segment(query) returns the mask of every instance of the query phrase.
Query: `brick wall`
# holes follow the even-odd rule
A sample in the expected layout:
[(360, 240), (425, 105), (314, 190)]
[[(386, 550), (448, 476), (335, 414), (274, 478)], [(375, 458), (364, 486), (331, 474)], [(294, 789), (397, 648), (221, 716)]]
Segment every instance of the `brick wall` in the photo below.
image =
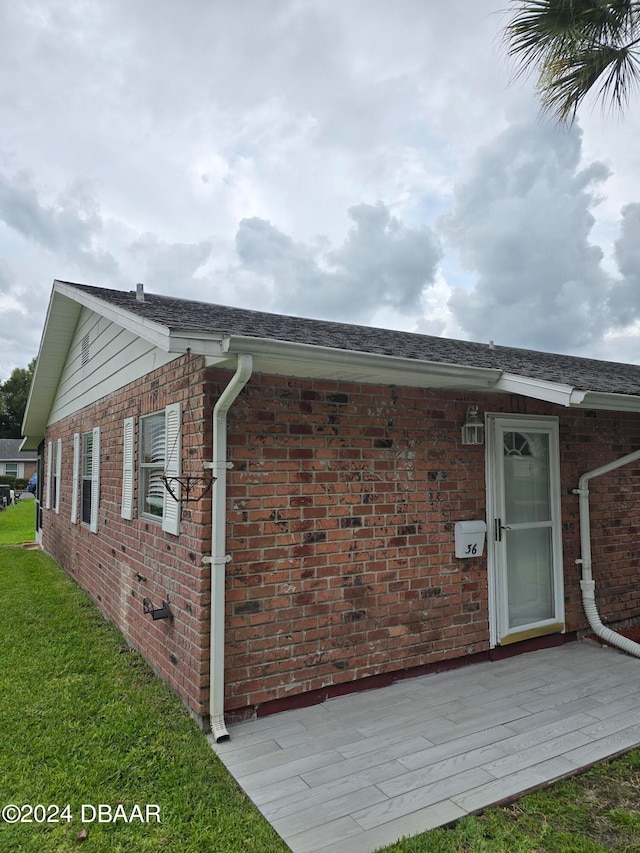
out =
[[(454, 521), (485, 517), (485, 448), (460, 446), (460, 430), (468, 405), (475, 402), (484, 411), (560, 417), (562, 499), (567, 631), (585, 629), (575, 560), (579, 555), (578, 498), (571, 493), (582, 473), (640, 446), (640, 433), (635, 415), (572, 411), (516, 396), (476, 395), (254, 376), (230, 414), (229, 447), (234, 464), (229, 487), (229, 550), (233, 558), (228, 567), (227, 707), (233, 711), (381, 674), (435, 664), (489, 650), (487, 571), (486, 556), (468, 561), (454, 558)], [(594, 567), (603, 619), (640, 618), (640, 598), (633, 589), (639, 499), (637, 468), (593, 487)]]
[[(228, 525), (226, 687), (225, 706), (232, 716), (271, 702), (271, 707), (307, 692), (351, 687), (356, 680), (487, 654), (489, 648), (486, 556), (463, 561), (454, 557), (454, 522), (485, 517), (485, 448), (460, 445), (460, 428), (469, 404), (478, 403), (479, 411), (559, 416), (566, 617), (569, 632), (586, 628), (580, 600), (578, 498), (571, 493), (582, 473), (640, 447), (636, 415), (574, 411), (511, 395), (482, 395), (253, 376), (229, 412)], [(211, 458), (211, 414), (218, 396), (230, 379), (228, 371), (205, 371), (200, 360), (185, 357), (51, 427), (46, 440), (63, 439), (61, 510), (44, 512), (44, 547), (91, 595), (199, 718), (208, 712), (210, 571), (201, 558), (210, 552), (211, 496), (182, 508), (182, 534), (175, 538), (147, 519), (121, 520), (122, 419), (158, 411), (170, 402), (183, 401), (183, 465), (185, 473), (202, 474), (202, 460)], [(593, 556), (597, 598), (603, 621), (640, 620), (634, 581), (638, 549), (638, 465), (592, 483)], [(73, 433), (86, 431), (101, 426), (101, 491), (98, 535), (70, 522)], [(174, 621), (153, 621), (141, 611), (144, 596), (157, 606), (168, 596)]]
[[(640, 620), (640, 592), (636, 583), (640, 550), (640, 464), (634, 463), (589, 482), (593, 577), (596, 583), (596, 600), (602, 621), (613, 625)], [(572, 412), (562, 414), (560, 432), (560, 451), (562, 460), (565, 594), (568, 624), (578, 630), (588, 627), (583, 615), (579, 587), (580, 567), (574, 562), (580, 555), (578, 497), (570, 493), (583, 473), (606, 464), (640, 448), (640, 421), (637, 415), (598, 411)]]
[[(44, 509), (43, 547), (92, 596), (106, 616), (121, 629), (128, 642), (140, 650), (156, 670), (182, 698), (197, 718), (208, 714), (210, 569), (202, 564), (202, 555), (210, 552), (211, 498), (183, 507), (180, 537), (163, 532), (160, 523), (139, 517), (131, 521), (120, 518), (123, 460), (123, 418), (136, 415), (136, 452), (140, 416), (159, 411), (171, 402), (183, 402), (183, 472), (201, 476), (203, 459), (211, 457), (211, 413), (203, 408), (205, 374), (201, 360), (184, 357), (50, 427), (46, 442), (62, 438), (61, 500), (59, 513)], [(99, 534), (93, 534), (85, 524), (71, 524), (71, 494), (74, 432), (84, 433), (97, 426), (101, 431)], [(143, 599), (148, 597), (156, 608), (168, 597), (174, 620), (154, 620), (143, 612)]]

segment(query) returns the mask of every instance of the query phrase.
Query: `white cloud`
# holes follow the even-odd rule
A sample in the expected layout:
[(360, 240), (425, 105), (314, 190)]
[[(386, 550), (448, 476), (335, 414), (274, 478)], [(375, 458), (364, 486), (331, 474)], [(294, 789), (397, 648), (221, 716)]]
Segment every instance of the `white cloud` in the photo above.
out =
[(267, 222), (256, 218), (241, 221), (236, 238), (236, 247), (242, 268), (260, 276), (270, 289), (273, 310), (357, 322), (367, 322), (380, 308), (389, 308), (412, 320), (420, 313), (423, 292), (433, 284), (442, 251), (433, 232), (427, 228), (415, 229), (409, 228), (391, 215), (386, 206), (361, 204), (350, 209), (349, 216), (353, 224), (340, 248), (331, 248), (322, 242), (314, 246), (297, 242)]
[[(509, 85), (510, 69), (498, 42), (504, 19), (502, 0), (449, 0), (448, 4), (409, 0), (347, 0), (337, 4), (319, 0), (187, 0), (179, 4), (165, 0), (18, 0), (0, 5), (0, 256), (0, 289), (22, 306), (24, 323), (0, 301), (0, 327), (17, 326), (10, 348), (16, 364), (24, 366), (34, 354), (52, 280), (59, 278), (129, 289), (142, 280), (148, 290), (262, 308), (462, 336), (607, 354), (614, 343), (634, 353), (638, 259), (634, 253), (638, 175), (635, 141), (640, 112), (632, 104), (626, 124), (607, 126), (599, 115), (581, 112), (582, 137), (523, 122), (535, 105), (530, 81)], [(437, 241), (438, 216), (449, 214), (448, 244)]]
[(619, 326), (626, 327), (634, 325), (640, 316), (640, 203), (626, 205), (622, 210), (622, 216), (620, 226), (620, 235), (615, 244), (615, 257), (621, 278), (615, 282), (611, 292), (609, 301), (612, 321)]
[(0, 172), (0, 220), (26, 240), (40, 248), (56, 253), (68, 260), (111, 277), (117, 273), (117, 263), (111, 255), (100, 247), (100, 238), (103, 224), (98, 206), (89, 187), (81, 181), (76, 181), (52, 201), (46, 200), (43, 193), (35, 184), (31, 175), (21, 172), (10, 178)]
[(601, 162), (581, 166), (581, 132), (576, 126), (569, 132), (535, 120), (512, 125), (476, 155), (470, 175), (456, 188), (454, 209), (443, 220), (443, 230), (477, 280), (470, 292), (457, 288), (449, 302), (454, 314), (473, 339), (493, 339), (502, 344), (563, 351), (585, 350), (605, 332), (607, 317), (604, 309), (610, 283), (602, 267), (602, 250), (590, 242), (599, 191), (609, 172)]

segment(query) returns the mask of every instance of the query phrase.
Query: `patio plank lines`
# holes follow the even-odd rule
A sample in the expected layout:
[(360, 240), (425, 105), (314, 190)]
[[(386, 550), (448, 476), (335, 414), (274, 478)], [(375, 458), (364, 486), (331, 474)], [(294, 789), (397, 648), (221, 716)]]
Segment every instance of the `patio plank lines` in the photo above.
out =
[(586, 641), (492, 662), (481, 663), (448, 672), (399, 681), (385, 688), (340, 697), (321, 704), (229, 726), (231, 740), (212, 745), (224, 764), (294, 853), (369, 853), (402, 837), (444, 825), (489, 806), (512, 798), (640, 745), (640, 660)]

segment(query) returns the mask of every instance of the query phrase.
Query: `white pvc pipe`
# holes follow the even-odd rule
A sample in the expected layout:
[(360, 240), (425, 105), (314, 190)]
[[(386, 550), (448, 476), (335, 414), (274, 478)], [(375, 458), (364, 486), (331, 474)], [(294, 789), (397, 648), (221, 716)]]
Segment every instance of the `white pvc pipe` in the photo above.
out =
[(252, 355), (240, 354), (237, 359), (237, 370), (215, 405), (213, 413), (213, 462), (206, 465), (212, 469), (214, 478), (212, 490), (212, 532), (211, 557), (205, 559), (211, 566), (211, 613), (210, 636), (210, 697), (209, 702), (211, 731), (216, 742), (229, 738), (224, 717), (225, 598), (225, 565), (231, 559), (226, 553), (226, 472), (232, 465), (227, 462), (227, 414), (231, 406), (252, 375)]
[(608, 643), (615, 646), (636, 657), (640, 657), (640, 644), (633, 641), (604, 626), (600, 618), (595, 600), (595, 583), (592, 577), (591, 533), (590, 527), (589, 498), (588, 482), (592, 479), (603, 475), (640, 459), (640, 450), (629, 454), (603, 466), (586, 473), (580, 477), (578, 488), (573, 490), (579, 497), (580, 536), (581, 546), (581, 558), (576, 561), (582, 568), (582, 578), (580, 584), (582, 595), (583, 607), (590, 626), (594, 633)]

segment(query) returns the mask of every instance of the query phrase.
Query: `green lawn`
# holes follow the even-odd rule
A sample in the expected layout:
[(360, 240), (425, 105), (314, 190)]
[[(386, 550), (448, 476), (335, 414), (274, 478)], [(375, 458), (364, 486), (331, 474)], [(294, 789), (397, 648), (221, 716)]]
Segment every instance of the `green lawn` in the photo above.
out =
[[(288, 849), (234, 783), (180, 702), (102, 616), (85, 594), (42, 552), (4, 546), (0, 550), (0, 763), (0, 803), (71, 806), (60, 823), (0, 824), (0, 851), (28, 853), (76, 851), (115, 853), (135, 851), (177, 851), (184, 853), (239, 851), (274, 853)], [(82, 805), (102, 804), (123, 804), (129, 816), (134, 805), (158, 805), (161, 823), (81, 823)], [(88, 830), (86, 841), (77, 837)]]
[[(64, 853), (81, 849), (87, 853), (166, 853), (283, 853), (288, 849), (234, 783), (183, 706), (77, 586), (42, 552), (4, 545), (0, 550), (0, 807), (7, 804), (58, 806), (57, 822), (36, 822), (48, 813), (37, 810), (28, 824), (0, 823), (0, 853)], [(384, 848), (391, 853), (532, 853), (594, 853), (608, 851), (640, 851), (640, 752), (634, 752), (502, 808), (489, 809), (482, 816), (466, 818), (451, 828), (435, 830)], [(82, 823), (82, 806), (109, 805), (113, 814), (120, 803), (128, 817), (136, 806), (152, 805), (151, 822)], [(6, 536), (15, 519), (15, 541), (24, 541), (33, 501), (0, 512), (0, 529)]]
[(0, 545), (15, 544), (33, 542), (35, 537), (35, 513), (36, 501), (31, 498), (26, 498), (0, 512)]

